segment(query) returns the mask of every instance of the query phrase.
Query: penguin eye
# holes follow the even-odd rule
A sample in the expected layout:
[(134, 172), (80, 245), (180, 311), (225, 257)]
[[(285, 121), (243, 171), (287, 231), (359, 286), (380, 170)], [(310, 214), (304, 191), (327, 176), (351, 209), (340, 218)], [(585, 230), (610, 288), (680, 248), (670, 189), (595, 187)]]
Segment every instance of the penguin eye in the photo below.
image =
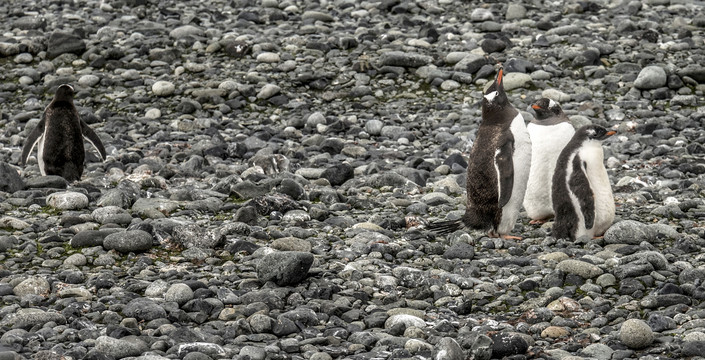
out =
[(484, 94), (484, 98), (489, 102), (493, 102), (493, 101), (498, 94), (498, 91), (494, 91), (489, 93), (485, 95)]

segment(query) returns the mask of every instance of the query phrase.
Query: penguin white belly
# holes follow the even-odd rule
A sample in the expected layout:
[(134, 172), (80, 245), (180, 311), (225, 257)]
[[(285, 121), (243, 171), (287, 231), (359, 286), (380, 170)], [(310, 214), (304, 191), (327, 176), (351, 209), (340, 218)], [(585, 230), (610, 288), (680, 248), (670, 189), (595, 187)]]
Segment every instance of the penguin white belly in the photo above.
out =
[(569, 122), (546, 126), (530, 123), (527, 128), (531, 141), (531, 164), (525, 197), (523, 203), (528, 215), (531, 219), (544, 219), (554, 215), (552, 203), (552, 178), (555, 171), (557, 159), (561, 151), (570, 140), (575, 132), (573, 127)]
[(512, 192), (509, 200), (506, 205), (502, 208), (502, 216), (497, 231), (500, 234), (506, 234), (510, 233), (515, 224), (526, 190), (531, 160), (531, 141), (523, 117), (518, 113), (511, 123), (510, 130), (514, 138), (514, 150), (512, 156), (514, 174)]
[(45, 166), (44, 155), (44, 150), (45, 134), (44, 134), (38, 139), (37, 144), (37, 160), (41, 175), (46, 176)]
[(601, 236), (611, 225), (615, 216), (615, 206), (614, 199), (608, 175), (604, 165), (604, 158), (603, 149), (601, 143), (596, 141), (591, 141), (580, 150), (580, 156), (586, 164), (587, 177), (594, 197), (595, 218), (591, 236)]

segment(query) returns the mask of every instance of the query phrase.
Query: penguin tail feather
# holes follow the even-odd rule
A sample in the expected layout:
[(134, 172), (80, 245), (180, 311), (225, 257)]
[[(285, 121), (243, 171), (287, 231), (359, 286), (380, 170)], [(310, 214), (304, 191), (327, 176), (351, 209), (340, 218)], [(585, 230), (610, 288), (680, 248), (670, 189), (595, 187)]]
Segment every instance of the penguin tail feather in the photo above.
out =
[(432, 222), (427, 225), (427, 229), (437, 234), (441, 235), (445, 235), (453, 232), (460, 229), (465, 226), (465, 225), (462, 219), (458, 219), (456, 220), (451, 220)]

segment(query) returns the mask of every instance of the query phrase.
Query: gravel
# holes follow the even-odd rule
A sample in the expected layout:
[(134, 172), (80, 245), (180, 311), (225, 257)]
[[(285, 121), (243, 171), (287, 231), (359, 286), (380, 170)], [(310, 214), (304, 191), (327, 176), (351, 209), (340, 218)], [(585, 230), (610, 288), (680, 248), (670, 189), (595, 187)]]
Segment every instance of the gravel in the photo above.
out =
[[(0, 225), (0, 359), (373, 359), (682, 358), (702, 355), (705, 342), (702, 302), (705, 298), (705, 227), (705, 54), (703, 8), (695, 2), (659, 0), (570, 2), (386, 1), (64, 1), (34, 0), (0, 3), (5, 19), (0, 28)], [(617, 205), (617, 218), (603, 238), (566, 241), (551, 237), (551, 223), (533, 226), (522, 212), (512, 234), (523, 239), (493, 239), (466, 229), (440, 237), (425, 230), (427, 221), (458, 219), (464, 213), (467, 157), (477, 133), (482, 90), (495, 75), (498, 63), (504, 64), (507, 96), (528, 122), (533, 116), (530, 105), (541, 96), (557, 100), (574, 125), (598, 124), (618, 132), (604, 143), (605, 162)], [(107, 147), (104, 163), (89, 145), (83, 179), (72, 184), (57, 176), (41, 176), (33, 153), (25, 167), (19, 168), (21, 146), (60, 83), (74, 84), (78, 111)]]

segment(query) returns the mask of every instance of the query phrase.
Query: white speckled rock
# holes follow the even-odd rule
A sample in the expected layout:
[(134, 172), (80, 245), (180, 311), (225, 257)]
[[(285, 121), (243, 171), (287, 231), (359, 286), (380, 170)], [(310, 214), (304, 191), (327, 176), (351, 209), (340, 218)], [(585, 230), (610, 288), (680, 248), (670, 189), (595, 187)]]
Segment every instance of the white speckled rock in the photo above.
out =
[(525, 87), (531, 83), (532, 79), (529, 74), (520, 73), (516, 72), (504, 74), (503, 81), (505, 91), (510, 91), (519, 88)]
[(620, 331), (620, 339), (627, 347), (634, 349), (641, 349), (647, 347), (653, 342), (654, 338), (653, 332), (647, 323), (638, 319), (628, 319), (622, 325)]
[(168, 302), (176, 302), (181, 306), (193, 298), (193, 292), (191, 288), (187, 285), (182, 283), (178, 283), (171, 285), (164, 295), (164, 300)]
[(280, 61), (280, 57), (279, 54), (270, 52), (265, 52), (258, 54), (256, 59), (258, 62), (267, 63), (275, 63)]
[(96, 85), (100, 82), (100, 78), (98, 76), (90, 74), (88, 74), (80, 77), (78, 81), (78, 84), (85, 87), (92, 87)]
[(634, 88), (645, 90), (654, 89), (665, 86), (667, 82), (667, 75), (664, 69), (658, 66), (647, 66), (641, 70), (639, 74), (634, 82)]
[(543, 91), (542, 92), (542, 97), (548, 98), (558, 102), (561, 103), (569, 101), (571, 98), (571, 96), (557, 89), (553, 89), (551, 88)]
[(389, 317), (385, 322), (385, 328), (387, 329), (391, 328), (398, 323), (404, 324), (406, 328), (413, 326), (422, 329), (426, 327), (425, 322), (420, 318), (412, 315), (406, 314), (397, 314)]
[(151, 119), (156, 119), (162, 116), (161, 110), (160, 110), (156, 108), (149, 108), (145, 113), (145, 117)]
[(175, 85), (172, 83), (168, 81), (156, 81), (152, 86), (152, 91), (154, 95), (161, 96), (168, 96), (173, 94), (175, 90)]
[(50, 206), (57, 209), (64, 210), (75, 210), (82, 209), (87, 207), (89, 203), (88, 197), (84, 194), (76, 192), (59, 192), (51, 194), (47, 197), (46, 203)]
[(259, 99), (267, 99), (277, 94), (281, 91), (280, 87), (274, 84), (267, 84), (263, 86), (263, 88), (258, 92), (257, 97)]
[(22, 297), (26, 295), (48, 295), (50, 289), (50, 285), (46, 279), (42, 277), (37, 276), (33, 276), (28, 278), (16, 285), (13, 289), (14, 294), (17, 296)]

